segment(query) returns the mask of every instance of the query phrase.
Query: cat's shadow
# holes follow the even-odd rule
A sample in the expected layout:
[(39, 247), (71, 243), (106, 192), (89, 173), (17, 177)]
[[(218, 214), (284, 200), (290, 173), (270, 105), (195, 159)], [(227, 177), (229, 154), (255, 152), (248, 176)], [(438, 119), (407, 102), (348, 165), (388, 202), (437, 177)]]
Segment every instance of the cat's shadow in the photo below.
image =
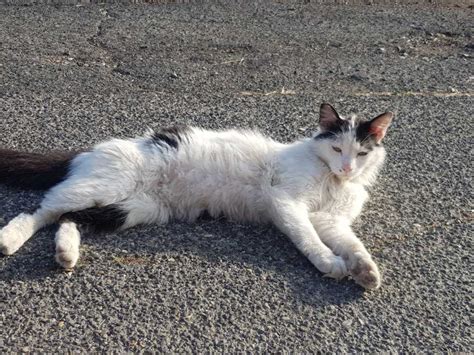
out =
[[(172, 223), (166, 226), (139, 226), (122, 232), (103, 235), (93, 235), (88, 232), (84, 233), (80, 261), (76, 270), (68, 277), (81, 277), (82, 272), (93, 272), (96, 267), (114, 270), (118, 267), (129, 268), (166, 268), (166, 259), (189, 255), (195, 258), (202, 258), (210, 267), (223, 268), (229, 263), (242, 268), (251, 269), (257, 275), (270, 275), (270, 279), (260, 278), (266, 282), (283, 282), (285, 286), (293, 292), (295, 298), (305, 303), (314, 304), (340, 304), (349, 303), (358, 299), (364, 294), (363, 290), (352, 281), (346, 279), (341, 281), (325, 278), (294, 246), (288, 239), (273, 227), (238, 224), (222, 220), (201, 220), (194, 224)], [(56, 225), (41, 231), (13, 256), (1, 258), (0, 280), (12, 282), (64, 277), (64, 273), (54, 261), (54, 237)]]

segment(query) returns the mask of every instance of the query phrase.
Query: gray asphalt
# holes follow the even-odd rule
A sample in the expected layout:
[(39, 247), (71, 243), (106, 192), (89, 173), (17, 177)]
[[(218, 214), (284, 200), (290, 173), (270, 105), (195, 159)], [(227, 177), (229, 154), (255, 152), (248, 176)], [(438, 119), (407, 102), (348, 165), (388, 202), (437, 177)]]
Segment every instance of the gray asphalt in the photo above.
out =
[[(41, 231), (14, 256), (0, 258), (0, 351), (58, 352), (62, 351), (273, 352), (473, 352), (472, 325), (472, 214), (473, 70), (472, 7), (390, 6), (329, 6), (284, 2), (247, 4), (180, 4), (124, 6), (0, 6), (0, 146), (46, 152), (53, 149), (75, 149), (89, 146), (106, 138), (136, 136), (148, 128), (184, 123), (211, 128), (232, 127), (257, 128), (282, 142), (309, 135), (316, 126), (318, 107), (323, 100), (333, 103), (342, 113), (358, 112), (369, 117), (388, 110), (396, 111), (396, 120), (387, 137), (388, 162), (355, 229), (381, 267), (384, 279), (381, 289), (367, 293), (348, 279), (340, 282), (324, 278), (274, 227), (205, 220), (195, 224), (138, 227), (125, 232), (103, 236), (84, 235), (80, 264), (72, 274), (62, 272), (54, 263), (54, 227)], [(0, 188), (0, 226), (23, 211), (37, 207), (42, 194)]]

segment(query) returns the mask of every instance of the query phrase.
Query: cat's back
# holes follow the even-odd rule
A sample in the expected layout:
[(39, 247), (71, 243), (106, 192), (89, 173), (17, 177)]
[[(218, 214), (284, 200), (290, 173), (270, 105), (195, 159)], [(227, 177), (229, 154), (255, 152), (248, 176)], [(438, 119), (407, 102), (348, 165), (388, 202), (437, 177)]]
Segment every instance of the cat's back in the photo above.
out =
[(283, 145), (257, 132), (246, 130), (237, 130), (215, 131), (196, 128), (191, 128), (186, 140), (177, 153), (177, 168), (182, 173), (190, 172), (191, 176), (213, 182), (215, 187), (226, 186), (230, 183), (242, 185), (256, 185), (261, 184), (274, 161), (276, 155)]
[(240, 130), (234, 129), (221, 131), (207, 130), (193, 127), (189, 129), (187, 143), (183, 148), (185, 154), (210, 162), (225, 162), (230, 163), (234, 162), (257, 163), (262, 160), (268, 159), (268, 156), (274, 153), (274, 152), (283, 145), (265, 136), (258, 132), (249, 130)]

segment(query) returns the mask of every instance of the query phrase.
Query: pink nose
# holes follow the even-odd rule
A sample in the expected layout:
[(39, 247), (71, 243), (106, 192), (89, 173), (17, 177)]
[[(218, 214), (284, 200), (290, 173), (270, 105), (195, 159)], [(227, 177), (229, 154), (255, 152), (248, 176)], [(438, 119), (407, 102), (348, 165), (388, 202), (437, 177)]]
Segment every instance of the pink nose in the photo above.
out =
[(352, 169), (350, 165), (348, 164), (344, 164), (342, 168), (342, 170), (346, 173), (348, 173), (352, 171)]

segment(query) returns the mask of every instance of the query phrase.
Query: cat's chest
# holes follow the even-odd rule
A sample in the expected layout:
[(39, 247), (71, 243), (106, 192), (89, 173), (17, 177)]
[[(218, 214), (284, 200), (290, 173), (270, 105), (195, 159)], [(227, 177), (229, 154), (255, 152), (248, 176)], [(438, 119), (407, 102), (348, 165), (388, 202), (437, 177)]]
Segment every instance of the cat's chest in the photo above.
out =
[(361, 212), (363, 205), (368, 198), (368, 194), (364, 187), (361, 185), (348, 182), (343, 183), (335, 182), (328, 182), (321, 184), (315, 184), (310, 194), (308, 195), (310, 211), (313, 212), (323, 211), (339, 215), (344, 215), (352, 219), (356, 217)]

